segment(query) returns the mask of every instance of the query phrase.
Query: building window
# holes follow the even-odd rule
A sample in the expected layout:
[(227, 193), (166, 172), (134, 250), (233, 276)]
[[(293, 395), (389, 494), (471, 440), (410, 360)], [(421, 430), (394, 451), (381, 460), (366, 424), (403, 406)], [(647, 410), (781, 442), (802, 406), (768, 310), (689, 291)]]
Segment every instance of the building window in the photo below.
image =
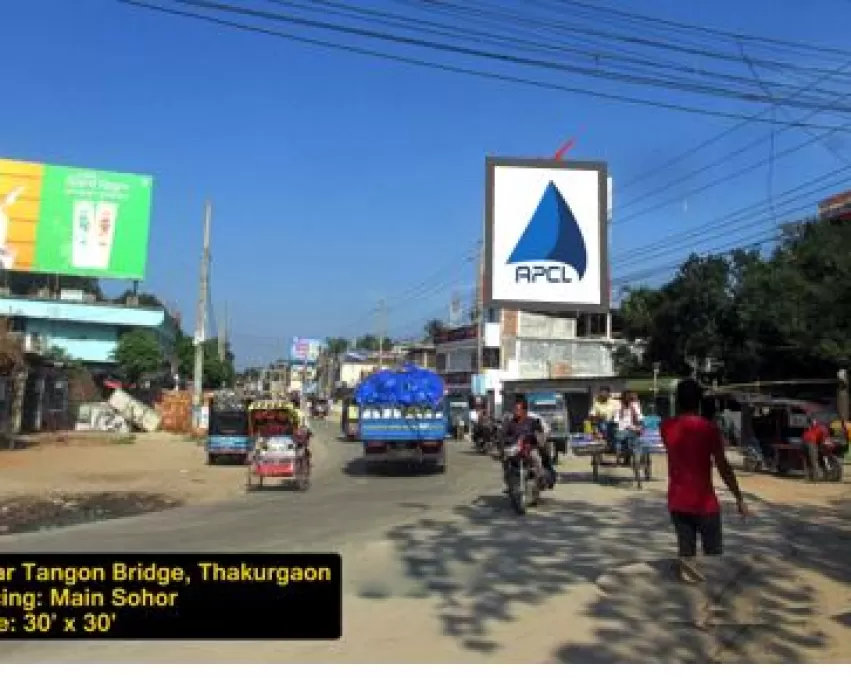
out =
[(447, 357), (445, 353), (440, 353), (436, 355), (436, 370), (441, 373), (446, 371), (447, 363)]
[(491, 348), (483, 347), (482, 358), (484, 369), (500, 369), (500, 348), (496, 347)]

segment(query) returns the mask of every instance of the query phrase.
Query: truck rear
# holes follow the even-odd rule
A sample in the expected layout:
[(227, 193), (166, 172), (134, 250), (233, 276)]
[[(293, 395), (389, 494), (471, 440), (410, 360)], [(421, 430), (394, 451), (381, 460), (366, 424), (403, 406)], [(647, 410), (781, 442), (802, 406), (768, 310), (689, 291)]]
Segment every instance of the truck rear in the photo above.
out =
[(390, 406), (366, 405), (361, 407), (360, 426), (360, 437), (363, 443), (365, 458), (369, 464), (388, 462), (401, 462), (437, 467), (440, 472), (446, 472), (445, 440), (448, 430), (448, 422), (442, 405), (436, 408), (405, 408)]

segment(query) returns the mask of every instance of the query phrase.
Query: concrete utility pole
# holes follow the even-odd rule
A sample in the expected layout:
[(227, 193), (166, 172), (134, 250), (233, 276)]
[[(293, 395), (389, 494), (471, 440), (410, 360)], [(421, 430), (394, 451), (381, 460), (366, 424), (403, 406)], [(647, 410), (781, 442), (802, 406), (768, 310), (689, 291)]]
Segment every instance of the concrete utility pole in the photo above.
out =
[(198, 308), (196, 320), (194, 377), (193, 394), (193, 407), (200, 408), (202, 400), (203, 378), (204, 343), (206, 326), (207, 303), (209, 283), (210, 247), (212, 206), (208, 200), (205, 207), (204, 231), (199, 290)]
[(476, 293), (476, 327), (477, 351), (476, 374), (483, 374), (484, 336), (483, 338), (484, 326), (484, 262), (485, 257), (484, 252), (484, 239), (480, 242), (478, 259)]
[(379, 370), (383, 369), (384, 344), (385, 338), (385, 324), (384, 320), (385, 312), (385, 303), (383, 299), (379, 301), (378, 310), (378, 320), (379, 362), (378, 366)]
[(219, 359), (223, 364), (226, 358), (227, 336), (227, 306), (225, 305), (223, 310), (222, 323), (222, 327), (219, 332), (218, 341), (218, 353)]

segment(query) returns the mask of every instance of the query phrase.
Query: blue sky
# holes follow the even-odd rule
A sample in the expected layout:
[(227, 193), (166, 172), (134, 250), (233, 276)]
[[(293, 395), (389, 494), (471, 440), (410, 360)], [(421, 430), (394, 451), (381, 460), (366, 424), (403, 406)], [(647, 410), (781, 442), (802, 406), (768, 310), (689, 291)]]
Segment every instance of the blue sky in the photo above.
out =
[[(214, 201), (212, 294), (217, 316), (227, 303), (240, 364), (270, 360), (281, 353), (292, 335), (321, 337), (375, 330), (375, 318), (365, 317), (382, 296), (391, 300), (388, 324), (393, 334), (414, 334), (429, 316), (446, 313), (453, 290), (470, 297), (473, 263), (460, 263), (481, 233), (485, 155), (550, 156), (570, 135), (579, 135), (570, 157), (608, 161), (615, 182), (614, 277), (624, 276), (681, 256), (686, 246), (665, 257), (630, 256), (631, 250), (678, 231), (686, 231), (767, 197), (769, 177), (766, 166), (691, 198), (684, 192), (768, 156), (769, 143), (629, 208), (629, 204), (770, 130), (767, 125), (749, 125), (726, 140), (632, 186), (628, 184), (676, 154), (731, 126), (733, 122), (482, 80), (306, 46), (138, 10), (109, 0), (29, 0), (4, 4), (0, 58), (4, 66), (0, 111), (0, 156), (155, 175), (155, 188), (148, 275), (143, 287), (181, 308), (187, 328), (194, 324), (204, 198)], [(745, 32), (843, 47), (851, 6), (846, 0), (817, 0), (804, 4), (771, 0), (627, 1), (608, 4), (653, 15)], [(774, 163), (772, 180), (775, 194), (831, 169), (843, 167), (844, 137), (831, 137), (832, 153), (817, 143)], [(758, 106), (563, 76), (563, 82), (587, 84), (601, 90), (750, 114), (764, 109)], [(776, 136), (775, 151), (808, 140), (806, 133), (795, 131)], [(674, 203), (621, 224), (617, 217), (668, 199)], [(431, 283), (407, 305), (392, 301), (425, 281)], [(788, 108), (778, 119), (805, 114)], [(699, 252), (717, 245), (701, 243), (693, 247)]]

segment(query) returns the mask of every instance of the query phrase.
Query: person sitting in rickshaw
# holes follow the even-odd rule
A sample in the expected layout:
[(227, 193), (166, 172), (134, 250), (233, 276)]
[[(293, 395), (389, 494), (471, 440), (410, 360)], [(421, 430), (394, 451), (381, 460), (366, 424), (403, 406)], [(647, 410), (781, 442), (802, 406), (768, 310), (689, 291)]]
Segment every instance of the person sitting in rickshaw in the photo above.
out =
[(611, 392), (608, 386), (603, 386), (598, 393), (591, 410), (589, 414), (589, 418), (598, 432), (605, 438), (609, 449), (615, 449), (615, 438), (617, 429), (615, 419), (618, 409), (618, 404), (611, 396)]
[(632, 460), (642, 428), (643, 416), (637, 394), (630, 392), (624, 392), (621, 399), (621, 405), (616, 412), (615, 421), (617, 428), (616, 438), (619, 444), (619, 455), (621, 463), (628, 465)]

